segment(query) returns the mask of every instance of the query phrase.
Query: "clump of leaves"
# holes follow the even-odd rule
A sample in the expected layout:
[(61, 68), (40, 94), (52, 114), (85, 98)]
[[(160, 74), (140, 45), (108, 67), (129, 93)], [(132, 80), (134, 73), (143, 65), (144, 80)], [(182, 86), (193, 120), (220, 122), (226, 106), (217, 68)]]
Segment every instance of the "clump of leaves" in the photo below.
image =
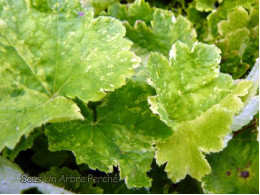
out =
[(259, 13), (259, 1), (253, 0), (246, 1), (236, 0), (237, 1), (223, 0), (225, 1), (220, 1), (218, 6), (210, 12), (204, 12), (207, 10), (201, 10), (198, 6), (198, 2), (195, 7), (192, 3), (188, 12), (188, 18), (197, 23), (197, 29), (201, 39), (207, 42), (216, 44), (221, 49), (222, 53), (221, 72), (229, 73), (236, 79), (242, 77), (253, 66), (255, 59), (259, 56), (258, 52), (259, 44), (258, 40), (259, 38), (259, 21), (258, 17)]
[[(258, 1), (226, 0), (155, 1), (135, 0), (124, 1), (116, 0), (70, 0), (66, 1), (50, 0), (0, 0), (0, 181), (0, 193), (177, 193), (258, 193), (259, 153), (257, 137), (258, 125), (259, 87), (258, 34), (259, 28)], [(60, 178), (82, 178), (74, 182)], [(104, 178), (115, 178), (107, 183)]]

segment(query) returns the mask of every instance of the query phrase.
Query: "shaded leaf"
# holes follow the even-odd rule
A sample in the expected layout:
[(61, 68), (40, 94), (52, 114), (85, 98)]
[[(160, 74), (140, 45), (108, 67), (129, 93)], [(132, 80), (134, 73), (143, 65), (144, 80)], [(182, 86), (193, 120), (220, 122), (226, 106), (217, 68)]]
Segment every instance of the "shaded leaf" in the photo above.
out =
[(212, 168), (212, 173), (211, 173), (203, 178), (203, 187), (206, 193), (210, 193), (231, 194), (229, 193), (237, 194), (250, 193), (255, 194), (259, 194), (259, 143), (250, 134), (252, 133), (250, 128), (234, 137), (234, 139), (229, 142), (228, 147), (224, 149), (221, 153), (211, 155), (207, 158)]
[(2, 150), (3, 155), (5, 158), (9, 158), (11, 161), (15, 161), (14, 160), (20, 152), (28, 149), (32, 147), (35, 139), (41, 134), (41, 131), (38, 129), (37, 129), (31, 133), (29, 137), (25, 138), (26, 137), (22, 137), (18, 144), (17, 144), (13, 150), (7, 149), (9, 148), (4, 148), (3, 152)]
[(146, 173), (150, 170), (151, 163), (155, 152), (153, 145), (158, 141), (162, 140), (171, 135), (171, 130), (150, 111), (147, 101), (147, 96), (153, 92), (148, 85), (130, 82), (126, 86), (110, 94), (101, 105), (96, 107), (97, 119), (93, 120), (92, 112), (89, 108), (84, 108), (85, 112), (85, 121), (78, 121), (48, 126), (46, 133), (48, 137), (51, 151), (64, 150), (71, 150), (75, 155), (78, 164), (84, 163), (88, 164), (90, 168), (108, 172), (113, 172), (113, 166), (118, 166), (120, 171), (120, 178), (125, 180), (128, 187), (149, 187), (151, 183), (151, 179), (147, 177)]

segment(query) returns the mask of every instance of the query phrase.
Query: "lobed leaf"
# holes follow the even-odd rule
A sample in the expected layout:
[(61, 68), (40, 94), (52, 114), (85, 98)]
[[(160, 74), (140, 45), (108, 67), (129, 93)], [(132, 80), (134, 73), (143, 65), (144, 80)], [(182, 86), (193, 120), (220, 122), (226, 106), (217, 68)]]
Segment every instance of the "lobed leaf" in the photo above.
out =
[(254, 67), (253, 68), (250, 72), (246, 79), (253, 82), (253, 86), (250, 90), (248, 94), (244, 99), (245, 105), (243, 109), (234, 117), (234, 119), (233, 123), (231, 127), (233, 131), (236, 131), (240, 129), (244, 126), (248, 124), (259, 111), (259, 96), (256, 94), (258, 93), (257, 91), (259, 88), (259, 61), (257, 58), (257, 60)]
[(122, 21), (127, 21), (130, 23), (129, 24), (133, 25), (139, 20), (143, 21), (147, 24), (150, 24), (151, 20), (153, 20), (153, 18), (154, 8), (151, 8), (149, 4), (150, 3), (145, 2), (145, 0), (135, 0), (134, 3), (130, 4), (127, 6), (123, 4), (117, 3), (112, 5), (108, 7), (108, 15), (115, 17)]
[(8, 148), (4, 148), (2, 152), (2, 153), (5, 158), (9, 158), (12, 162), (16, 158), (21, 151), (24, 151), (32, 147), (35, 140), (41, 133), (42, 132), (38, 129), (37, 129), (31, 133), (27, 138), (23, 137), (21, 139), (18, 144), (17, 144), (13, 150), (11, 150)]
[(149, 171), (155, 151), (153, 144), (171, 135), (171, 129), (153, 115), (147, 103), (147, 96), (151, 94), (152, 90), (146, 85), (133, 82), (129, 82), (126, 86), (110, 94), (101, 105), (96, 108), (97, 118), (95, 119), (90, 109), (83, 106), (86, 120), (58, 124), (49, 126), (46, 132), (49, 142), (49, 148), (51, 151), (64, 150), (71, 150), (74, 154), (78, 164), (86, 163), (91, 169), (98, 169), (102, 171), (109, 172), (113, 172), (113, 166), (118, 166), (120, 171), (120, 178), (124, 179), (129, 188), (136, 187), (149, 187), (151, 184), (151, 179), (145, 174)]
[[(33, 129), (40, 126), (45, 123), (79, 119), (83, 119), (76, 104), (68, 98), (73, 98), (77, 97), (86, 102), (93, 101), (97, 101), (103, 98), (107, 91), (111, 91), (125, 84), (125, 78), (133, 76), (133, 67), (139, 63), (139, 59), (129, 50), (131, 46), (131, 42), (123, 38), (125, 34), (125, 29), (121, 23), (114, 19), (106, 17), (99, 17), (94, 20), (92, 10), (86, 10), (81, 7), (79, 2), (71, 1), (61, 2), (53, 1), (43, 4), (46, 7), (40, 7), (38, 1), (27, 1), (23, 0), (13, 1), (6, 1), (0, 0), (0, 62), (1, 66), (0, 81), (0, 109), (0, 122), (1, 128), (0, 151), (5, 146), (12, 149), (23, 135), (28, 136)], [(5, 79), (6, 72), (11, 75), (14, 75), (15, 80)]]
[(120, 1), (121, 0), (82, 0), (80, 1), (82, 5), (82, 6), (86, 8), (93, 7), (95, 11), (96, 12), (98, 13), (105, 10), (106, 9), (111, 5)]
[(178, 41), (178, 40), (188, 44), (190, 47), (196, 40), (196, 33), (192, 26), (191, 22), (186, 18), (182, 16), (175, 17), (173, 12), (157, 8), (151, 8), (148, 3), (143, 0), (136, 0), (134, 3), (127, 6), (119, 4), (115, 4), (109, 7), (108, 14), (121, 20), (124, 24), (126, 28), (126, 37), (133, 42), (132, 50), (142, 59), (142, 63), (140, 67), (136, 69), (136, 73), (133, 79), (143, 82), (146, 82), (147, 76), (147, 62), (149, 54), (154, 51), (159, 52), (164, 55), (168, 56), (171, 45)]
[(207, 193), (235, 194), (250, 193), (259, 193), (259, 143), (251, 136), (253, 135), (250, 128), (244, 132), (240, 133), (231, 140), (226, 148), (222, 152), (208, 156), (209, 162), (212, 168), (212, 172), (208, 175), (203, 178), (203, 184), (202, 186), (206, 194)]
[(150, 83), (155, 89), (158, 95), (148, 98), (153, 112), (159, 114), (160, 118), (169, 126), (173, 128), (174, 132), (165, 142), (157, 144), (156, 162), (160, 165), (167, 162), (166, 169), (169, 178), (174, 182), (178, 182), (188, 174), (199, 180), (205, 175), (210, 173), (210, 167), (203, 154), (213, 152), (220, 152), (224, 147), (224, 137), (231, 132), (231, 126), (234, 114), (238, 114), (244, 105), (240, 98), (247, 95), (252, 86), (251, 82), (246, 80), (242, 80), (235, 83), (229, 75), (219, 73), (220, 54), (218, 49), (214, 46), (198, 43), (194, 45), (192, 49), (183, 43), (177, 42), (173, 47), (170, 54), (170, 62), (164, 57), (157, 53), (153, 53), (150, 57), (148, 68), (150, 75)]
[(229, 126), (232, 122), (232, 113), (223, 108), (215, 106), (203, 114), (199, 117), (191, 121), (183, 122), (178, 124), (177, 129), (173, 135), (163, 143), (156, 146), (157, 148), (156, 160), (159, 165), (167, 162), (166, 169), (168, 176), (174, 183), (176, 183), (185, 178), (188, 173), (190, 176), (199, 180), (205, 175), (210, 173), (211, 169), (203, 154), (203, 153), (218, 152), (222, 150), (224, 146), (223, 138), (230, 132)]
[(220, 3), (224, 0), (195, 0), (196, 4), (196, 9), (200, 11), (207, 11), (205, 12), (212, 11), (214, 8), (215, 10), (215, 5), (217, 2)]
[(170, 53), (170, 61), (158, 53), (153, 53), (150, 57), (148, 65), (148, 69), (151, 77), (149, 83), (156, 89), (157, 95), (153, 97), (148, 97), (153, 111), (160, 114), (162, 119), (168, 121), (167, 124), (171, 126), (172, 121), (178, 121), (191, 120), (221, 100), (234, 86), (233, 82), (229, 75), (219, 74), (220, 51), (215, 46), (211, 46), (201, 43), (195, 44), (193, 48), (191, 49), (185, 44), (178, 42), (172, 46)]
[(212, 12), (208, 17), (208, 21), (210, 32), (209, 36), (211, 40), (215, 42), (217, 46), (221, 49), (222, 53), (221, 71), (232, 74), (233, 78), (239, 78), (245, 74), (247, 70), (251, 68), (254, 62), (258, 56), (258, 50), (259, 45), (258, 41), (259, 33), (259, 21), (258, 16), (259, 2), (254, 0), (246, 1), (235, 0), (237, 1), (224, 0), (216, 12)]

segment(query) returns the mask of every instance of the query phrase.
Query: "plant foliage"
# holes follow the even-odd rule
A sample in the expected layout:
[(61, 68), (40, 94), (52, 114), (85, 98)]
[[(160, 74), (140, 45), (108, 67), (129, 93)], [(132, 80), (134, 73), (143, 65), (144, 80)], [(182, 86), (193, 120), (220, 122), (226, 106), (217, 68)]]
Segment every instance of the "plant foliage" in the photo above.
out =
[(0, 173), (0, 193), (225, 193), (258, 193), (259, 183), (258, 115), (259, 99), (259, 63), (258, 59), (259, 47), (259, 2), (255, 0), (164, 0), (160, 1), (150, 0), (65, 0), (0, 0)]

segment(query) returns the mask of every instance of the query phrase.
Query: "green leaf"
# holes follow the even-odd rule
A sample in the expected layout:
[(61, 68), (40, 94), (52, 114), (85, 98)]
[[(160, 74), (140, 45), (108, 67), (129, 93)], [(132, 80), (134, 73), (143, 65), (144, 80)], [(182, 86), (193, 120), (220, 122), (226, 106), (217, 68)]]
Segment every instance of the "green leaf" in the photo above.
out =
[(214, 8), (215, 10), (215, 5), (218, 1), (220, 3), (224, 0), (195, 0), (196, 2), (196, 6), (197, 10), (202, 11), (207, 11), (205, 12), (212, 11)]
[(150, 20), (151, 27), (147, 26), (145, 22), (138, 20), (133, 27), (128, 24), (125, 24), (127, 31), (126, 36), (134, 42), (134, 51), (137, 51), (138, 55), (142, 54), (137, 50), (146, 50), (146, 54), (151, 51), (156, 51), (168, 56), (170, 48), (171, 48), (172, 44), (179, 40), (191, 46), (196, 40), (196, 31), (192, 28), (192, 24), (184, 17), (180, 16), (176, 19), (173, 13), (169, 11), (160, 9), (155, 9), (153, 15), (153, 19)]
[(167, 173), (164, 171), (165, 167), (165, 164), (161, 166), (159, 166), (154, 162), (152, 168), (152, 169), (148, 174), (153, 180), (152, 185), (149, 192), (151, 194), (200, 194), (202, 193), (202, 189), (199, 182), (197, 180), (190, 178), (192, 177), (187, 177), (183, 180), (177, 184), (173, 184), (171, 180), (167, 177)]
[(151, 179), (145, 174), (149, 171), (155, 150), (153, 144), (168, 137), (173, 132), (150, 111), (147, 101), (147, 96), (152, 94), (153, 90), (147, 85), (133, 82), (129, 82), (126, 86), (110, 94), (101, 105), (94, 109), (93, 115), (91, 110), (83, 106), (85, 116), (85, 120), (59, 124), (49, 126), (46, 132), (48, 138), (51, 151), (64, 150), (71, 150), (75, 155), (78, 164), (84, 163), (88, 164), (90, 168), (108, 172), (113, 172), (113, 166), (118, 166), (120, 171), (120, 178), (124, 179), (128, 187), (149, 187), (151, 183)]
[(185, 178), (188, 173), (190, 176), (199, 180), (205, 175), (210, 173), (210, 167), (203, 154), (203, 153), (218, 152), (222, 150), (224, 146), (223, 138), (229, 133), (231, 132), (229, 126), (232, 122), (232, 113), (223, 108), (215, 106), (207, 111), (199, 117), (191, 121), (183, 122), (177, 125), (175, 133), (168, 139), (164, 143), (156, 145), (157, 149), (156, 159), (158, 164), (160, 165), (167, 162), (166, 169), (165, 169), (168, 174), (168, 177), (175, 183), (176, 183)]
[(23, 135), (28, 136), (32, 131), (36, 127), (38, 127), (47, 122), (56, 121), (73, 120), (82, 118), (81, 114), (79, 113), (79, 109), (72, 101), (61, 96), (54, 98), (53, 99), (45, 94), (26, 88), (16, 88), (6, 87), (2, 84), (0, 87), (1, 94), (0, 109), (0, 124), (1, 128), (0, 147), (0, 151), (5, 146), (11, 149), (13, 149)]
[(60, 169), (56, 167), (53, 167), (48, 171), (39, 175), (39, 177), (44, 178), (46, 178), (48, 180), (53, 181), (49, 178), (56, 178), (52, 180), (54, 181), (56, 181), (52, 184), (58, 187), (62, 187), (70, 191), (74, 192), (87, 193), (87, 194), (92, 193), (96, 194), (98, 193), (102, 193), (102, 189), (93, 187), (91, 182), (85, 177), (81, 176), (79, 172), (76, 170), (72, 170), (66, 167), (63, 167)]
[(208, 14), (207, 12), (202, 12), (197, 10), (196, 6), (196, 2), (194, 0), (193, 2), (189, 4), (188, 8), (186, 10), (187, 15), (187, 19), (191, 22), (196, 30), (197, 34), (197, 37), (198, 41), (204, 42), (209, 38), (207, 37), (209, 33), (208, 22), (207, 18)]
[(218, 28), (219, 34), (224, 37), (216, 44), (219, 46), (223, 53), (222, 71), (227, 72), (233, 73), (235, 78), (238, 78), (245, 73), (245, 72), (250, 66), (244, 63), (241, 67), (237, 66), (236, 63), (241, 64), (242, 58), (250, 40), (250, 31), (246, 28), (249, 18), (247, 11), (243, 7), (239, 7), (234, 10), (227, 16), (227, 20), (223, 20), (218, 24)]
[(253, 86), (250, 90), (248, 94), (244, 99), (245, 104), (244, 108), (240, 111), (240, 113), (235, 116), (234, 119), (233, 123), (231, 127), (233, 131), (236, 131), (240, 129), (244, 126), (248, 124), (259, 111), (259, 96), (257, 95), (257, 91), (259, 87), (259, 59), (257, 59), (257, 60), (254, 67), (253, 68), (250, 72), (246, 79), (253, 82)]
[(93, 7), (95, 11), (95, 12), (99, 13), (98, 12), (105, 10), (111, 5), (120, 1), (121, 0), (82, 0), (80, 1), (82, 5), (82, 6), (86, 8)]
[(147, 50), (147, 52), (156, 51), (161, 53), (166, 56), (168, 56), (170, 48), (171, 48), (172, 44), (178, 41), (182, 41), (190, 46), (196, 41), (196, 31), (192, 28), (192, 24), (184, 17), (180, 16), (176, 19), (173, 13), (169, 11), (158, 9), (155, 10), (153, 20), (151, 21), (152, 27), (147, 27), (145, 23), (140, 21), (135, 24), (134, 28), (126, 25), (127, 31), (126, 35), (129, 39), (133, 41), (134, 43), (133, 47), (138, 47)]
[(152, 165), (152, 169), (148, 174), (152, 179), (152, 185), (150, 189), (150, 193), (153, 194), (171, 194), (172, 192), (172, 183), (170, 179), (168, 179), (167, 174), (164, 170), (165, 166), (166, 165), (158, 166), (154, 161)]
[[(38, 10), (39, 11), (44, 12), (63, 11), (68, 11), (71, 15), (72, 13), (77, 15), (78, 13), (78, 11), (82, 10), (81, 7), (82, 3), (81, 5), (82, 0), (78, 0), (74, 1), (70, 0), (66, 1), (48, 0), (26, 0), (27, 8), (34, 8)], [(18, 4), (20, 4), (20, 5), (24, 4), (24, 2)]]
[(150, 3), (146, 3), (145, 0), (134, 0), (136, 1), (128, 6), (117, 3), (112, 5), (108, 7), (108, 15), (115, 17), (122, 21), (126, 20), (132, 25), (133, 25), (139, 20), (143, 21), (147, 24), (149, 24), (153, 18), (154, 8), (151, 8), (149, 4)]
[(229, 0), (223, 2), (218, 8), (216, 12), (212, 12), (208, 17), (208, 21), (209, 27), (211, 33), (208, 36), (209, 40), (215, 42), (222, 52), (222, 56), (221, 71), (232, 74), (233, 78), (239, 78), (245, 74), (247, 70), (252, 67), (256, 59), (259, 55), (259, 41), (258, 43), (259, 35), (259, 2), (255, 0), (245, 1), (227, 1)]
[(185, 12), (187, 7), (190, 2), (183, 0), (177, 0), (173, 1), (163, 0), (160, 1), (156, 0), (145, 0), (153, 7), (155, 7), (167, 10), (170, 10), (179, 15), (184, 15)]
[(20, 141), (13, 150), (11, 150), (8, 148), (4, 148), (2, 152), (2, 153), (5, 158), (9, 158), (12, 162), (16, 158), (21, 151), (24, 151), (32, 147), (35, 139), (41, 134), (41, 130), (37, 129), (31, 133), (27, 138), (23, 136)]
[(236, 136), (229, 142), (228, 147), (224, 149), (221, 153), (211, 155), (207, 158), (212, 168), (212, 173), (208, 175), (203, 178), (203, 188), (206, 193), (225, 194), (242, 194), (246, 193), (253, 194), (259, 194), (259, 142), (252, 137), (250, 128), (244, 132), (240, 133)]
[[(241, 6), (246, 9), (251, 10), (253, 6), (254, 7), (257, 7), (259, 3), (257, 0), (246, 0), (248, 1), (240, 0), (224, 0), (220, 6), (218, 7), (216, 11), (210, 13), (210, 14), (208, 17), (209, 27), (213, 36), (214, 37), (211, 37), (216, 39), (218, 34), (218, 25), (221, 20), (226, 20), (228, 15), (233, 10)], [(257, 21), (257, 18), (254, 18), (254, 20), (256, 19)]]
[(72, 154), (66, 151), (54, 152), (49, 151), (48, 148), (48, 142), (47, 137), (43, 134), (42, 133), (35, 141), (33, 147), (34, 153), (31, 158), (32, 162), (44, 169), (49, 169), (54, 166), (59, 167), (65, 164), (69, 164), (72, 160), (73, 163), (75, 161)]
[(201, 43), (195, 44), (193, 48), (191, 49), (185, 44), (178, 42), (172, 46), (170, 53), (170, 61), (158, 53), (153, 53), (150, 57), (148, 65), (148, 69), (151, 77), (149, 83), (156, 89), (157, 95), (153, 97), (149, 97), (149, 99), (153, 112), (159, 113), (161, 119), (165, 121), (168, 125), (172, 126), (172, 121), (181, 121), (193, 119), (201, 113), (205, 111), (217, 102), (221, 100), (234, 86), (232, 79), (227, 75), (219, 74), (220, 51), (214, 46), (206, 45)]
[(103, 189), (104, 190), (103, 193), (106, 194), (146, 194), (148, 193), (147, 189), (143, 188), (133, 188), (129, 189), (126, 185), (124, 181), (120, 181), (119, 175), (114, 173), (113, 178), (115, 178), (117, 182), (102, 182), (104, 181), (98, 182), (96, 186), (97, 186)]
[[(228, 33), (244, 27), (248, 25), (247, 24), (249, 20), (248, 12), (242, 7), (240, 6), (232, 11), (232, 12), (228, 14), (227, 19), (228, 20), (223, 20), (219, 22), (218, 27), (219, 34), (224, 35)], [(238, 17), (239, 15), (239, 19)]]
[(196, 40), (196, 33), (192, 26), (191, 22), (183, 16), (178, 16), (176, 19), (174, 15), (171, 11), (155, 8), (150, 8), (149, 4), (142, 0), (137, 0), (132, 4), (130, 4), (128, 10), (125, 5), (115, 4), (108, 9), (108, 14), (117, 18), (124, 22), (126, 29), (126, 37), (133, 42), (132, 50), (142, 59), (142, 63), (140, 67), (136, 69), (136, 73), (134, 79), (139, 81), (146, 82), (147, 76), (147, 60), (150, 52), (154, 51), (159, 52), (168, 57), (169, 51), (173, 43), (177, 42), (178, 40), (183, 42), (191, 46)]
[(258, 93), (259, 85), (259, 57), (256, 61), (254, 66), (250, 72), (247, 76), (246, 79), (253, 82), (253, 87), (251, 89), (249, 95), (248, 93), (248, 97), (251, 97), (257, 94)]
[(250, 98), (249, 98), (245, 104), (245, 106), (241, 112), (237, 115), (234, 118), (234, 119), (233, 123), (231, 127), (233, 131), (236, 131), (240, 129), (244, 126), (250, 123), (251, 120), (252, 122), (254, 115), (256, 115), (259, 111), (259, 96), (255, 96)]
[[(0, 156), (0, 173), (1, 171), (0, 178), (1, 183), (0, 188), (0, 193), (5, 194), (19, 194), (26, 190), (34, 188), (37, 188), (40, 192), (50, 194), (61, 194), (61, 193), (65, 194), (69, 194), (72, 193), (68, 191), (43, 182), (39, 183), (25, 182), (20, 182), (24, 180), (25, 180), (25, 176), (26, 176), (20, 168), (15, 164)], [(32, 179), (37, 180), (34, 178), (30, 178)]]
[[(37, 7), (38, 0), (30, 2), (25, 0), (11, 1), (5, 1), (1, 0), (0, 3), (0, 77), (0, 119), (1, 132), (0, 145), (0, 151), (5, 146), (12, 149), (23, 135), (28, 136), (33, 129), (40, 126), (45, 123), (79, 119), (83, 118), (74, 102), (69, 99), (77, 97), (86, 102), (93, 101), (97, 101), (103, 98), (107, 91), (111, 91), (125, 84), (125, 78), (131, 77), (134, 72), (133, 67), (139, 63), (139, 59), (131, 52), (127, 51), (131, 48), (131, 42), (123, 38), (125, 34), (125, 29), (119, 21), (108, 17), (101, 17), (94, 19), (92, 11), (81, 8), (79, 2), (72, 1), (68, 1), (60, 3), (53, 1), (49, 4), (43, 4), (47, 7)], [(6, 79), (6, 72), (16, 80)]]
[[(39, 177), (48, 179), (51, 181), (49, 182), (56, 181), (52, 184), (58, 187), (62, 187), (70, 191), (71, 191), (75, 192), (79, 187), (80, 185), (80, 181), (72, 182), (70, 180), (66, 180), (66, 177), (75, 178), (80, 177), (80, 175), (78, 171), (76, 170), (72, 170), (66, 167), (64, 167), (60, 169), (56, 167), (53, 167), (48, 171), (40, 174)], [(52, 180), (49, 178), (55, 178), (55, 181), (54, 179)]]
[(240, 98), (247, 94), (252, 85), (250, 81), (243, 80), (235, 84), (231, 77), (225, 74), (219, 73), (219, 64), (220, 58), (219, 50), (214, 46), (198, 43), (191, 49), (185, 44), (178, 42), (172, 47), (170, 62), (164, 57), (157, 53), (153, 53), (150, 58), (148, 66), (151, 78), (150, 83), (156, 90), (157, 95), (148, 98), (153, 112), (159, 114), (160, 118), (167, 124), (172, 127), (174, 131), (173, 135), (164, 142), (156, 145), (157, 150), (156, 157), (157, 163), (160, 165), (167, 162), (166, 171), (173, 182), (177, 182), (184, 178), (187, 174), (199, 180), (206, 174), (210, 173), (210, 167), (204, 157), (203, 153), (218, 152), (222, 150), (224, 146), (223, 138), (231, 132), (230, 126), (234, 115), (240, 111), (244, 105)]

